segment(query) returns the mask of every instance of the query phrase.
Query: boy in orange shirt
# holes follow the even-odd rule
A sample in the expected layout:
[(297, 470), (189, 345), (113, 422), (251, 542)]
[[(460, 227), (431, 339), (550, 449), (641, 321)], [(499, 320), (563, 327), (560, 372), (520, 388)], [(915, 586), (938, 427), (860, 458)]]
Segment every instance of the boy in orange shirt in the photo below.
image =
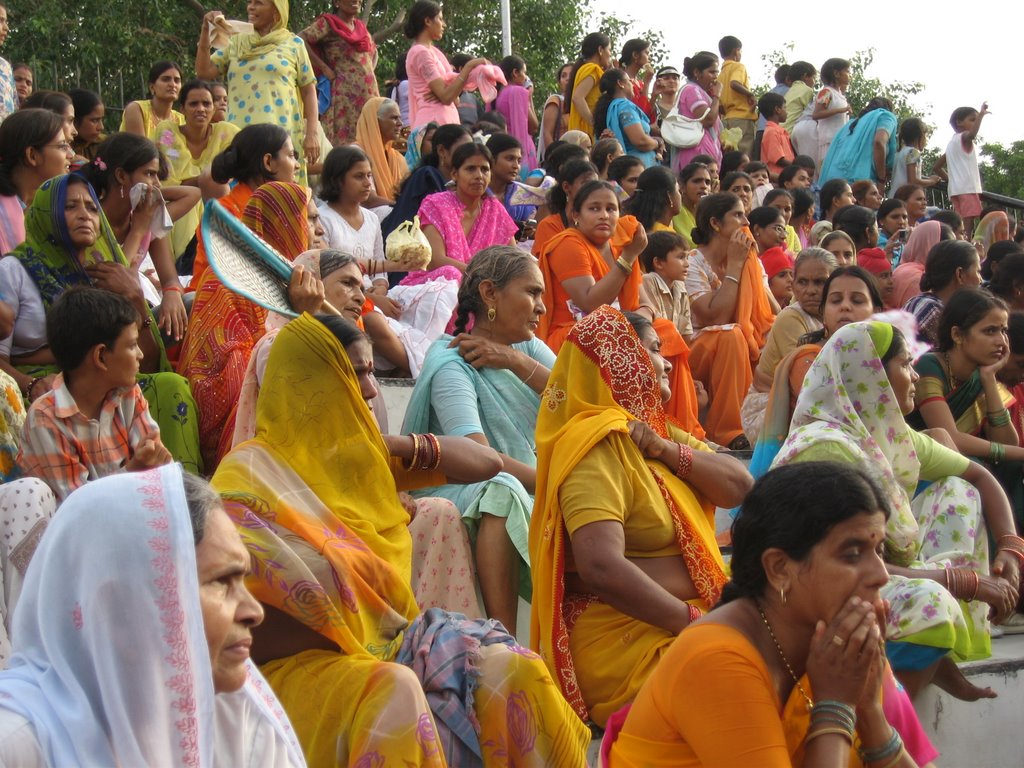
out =
[(749, 88), (749, 80), (746, 67), (740, 63), (742, 52), (742, 42), (734, 36), (725, 36), (719, 42), (719, 50), (723, 61), (718, 79), (721, 84), (720, 106), (723, 114), (723, 124), (725, 128), (739, 127), (743, 132), (737, 148), (750, 156), (753, 150), (757, 113), (755, 112), (756, 98)]
[(767, 92), (758, 100), (758, 108), (766, 123), (761, 145), (761, 161), (767, 165), (771, 179), (776, 181), (781, 170), (791, 164), (796, 156), (789, 134), (781, 124), (786, 118), (785, 98), (775, 92)]

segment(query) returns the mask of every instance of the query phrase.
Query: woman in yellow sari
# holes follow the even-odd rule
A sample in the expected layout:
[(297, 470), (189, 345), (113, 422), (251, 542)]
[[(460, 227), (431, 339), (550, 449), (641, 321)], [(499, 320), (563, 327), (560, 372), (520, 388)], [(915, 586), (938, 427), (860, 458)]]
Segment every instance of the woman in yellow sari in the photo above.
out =
[(530, 533), (530, 555), (534, 581), (531, 638), (577, 713), (604, 726), (610, 714), (630, 702), (680, 630), (716, 603), (727, 577), (715, 539), (714, 508), (738, 505), (753, 482), (739, 462), (710, 448), (667, 423), (664, 409), (671, 367), (660, 354), (660, 339), (644, 318), (603, 306), (577, 322), (562, 346), (543, 397), (537, 424), (537, 487)]
[(457, 479), (475, 480), (501, 467), (490, 450), (460, 438), (440, 438), (437, 461), (419, 461), (431, 436), (382, 436), (364, 399), (374, 391), (371, 347), (358, 332), (341, 333), (352, 325), (333, 317), (338, 333), (306, 314), (283, 327), (273, 344), (257, 406), (256, 437), (232, 449), (213, 478), (254, 559), (250, 587), (266, 608), (267, 619), (255, 638), (254, 655), (292, 719), (309, 764), (363, 766), (584, 765), (589, 732), (574, 716), (538, 658), (490, 622), (475, 622), (433, 608), (420, 616), (410, 584), (412, 543), (408, 532), (409, 514), (398, 501), (397, 486), (436, 485), (447, 481), (436, 471), (410, 472), (402, 467), (430, 465)]

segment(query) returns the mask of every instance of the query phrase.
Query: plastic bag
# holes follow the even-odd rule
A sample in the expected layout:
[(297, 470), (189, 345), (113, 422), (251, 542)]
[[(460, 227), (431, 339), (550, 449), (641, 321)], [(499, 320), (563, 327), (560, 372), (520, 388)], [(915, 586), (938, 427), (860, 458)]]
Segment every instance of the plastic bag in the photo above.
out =
[(388, 235), (386, 242), (386, 258), (401, 265), (405, 271), (420, 271), (425, 269), (431, 261), (432, 255), (430, 244), (420, 228), (419, 216), (415, 216), (412, 220), (403, 222)]

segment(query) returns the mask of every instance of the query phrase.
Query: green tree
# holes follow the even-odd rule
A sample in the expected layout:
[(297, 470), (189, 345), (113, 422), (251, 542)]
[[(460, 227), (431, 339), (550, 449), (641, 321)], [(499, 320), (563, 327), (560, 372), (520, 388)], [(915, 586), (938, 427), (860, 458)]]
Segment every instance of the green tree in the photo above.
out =
[(1019, 199), (1024, 199), (1024, 140), (1019, 140), (1006, 147), (999, 143), (985, 143), (981, 145), (982, 160), (980, 167), (983, 183), (983, 190)]

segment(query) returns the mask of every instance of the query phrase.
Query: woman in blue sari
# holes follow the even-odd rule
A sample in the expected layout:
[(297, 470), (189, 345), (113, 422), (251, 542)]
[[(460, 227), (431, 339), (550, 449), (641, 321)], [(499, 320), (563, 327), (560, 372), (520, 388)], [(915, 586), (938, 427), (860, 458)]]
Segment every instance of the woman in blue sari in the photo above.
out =
[(611, 69), (602, 74), (599, 84), (601, 95), (594, 109), (595, 135), (600, 135), (606, 128), (612, 132), (623, 147), (626, 153), (641, 160), (647, 169), (657, 163), (657, 154), (663, 147), (661, 140), (650, 135), (651, 127), (649, 117), (631, 100), (632, 92), (632, 85), (628, 75), (623, 70)]
[(490, 480), (469, 485), (449, 485), (421, 490), (416, 494), (450, 499), (460, 510), (474, 540), (477, 562), (487, 564), (477, 569), (486, 613), (514, 631), (519, 593), (529, 598), (528, 530), (536, 478), (535, 428), (540, 399), (556, 356), (533, 334), (544, 311), (542, 274), (529, 254), (511, 246), (493, 246), (480, 251), (468, 264), (460, 289), (454, 338), (443, 334), (430, 348), (408, 406), (403, 432), (465, 436), (496, 449), (502, 456), (505, 470)]
[(833, 178), (842, 178), (851, 183), (858, 180), (868, 179), (881, 186), (887, 183), (892, 173), (897, 145), (896, 129), (899, 121), (893, 112), (893, 105), (887, 98), (877, 97), (870, 101), (859, 116), (836, 134), (820, 168), (819, 179), (820, 185)]

